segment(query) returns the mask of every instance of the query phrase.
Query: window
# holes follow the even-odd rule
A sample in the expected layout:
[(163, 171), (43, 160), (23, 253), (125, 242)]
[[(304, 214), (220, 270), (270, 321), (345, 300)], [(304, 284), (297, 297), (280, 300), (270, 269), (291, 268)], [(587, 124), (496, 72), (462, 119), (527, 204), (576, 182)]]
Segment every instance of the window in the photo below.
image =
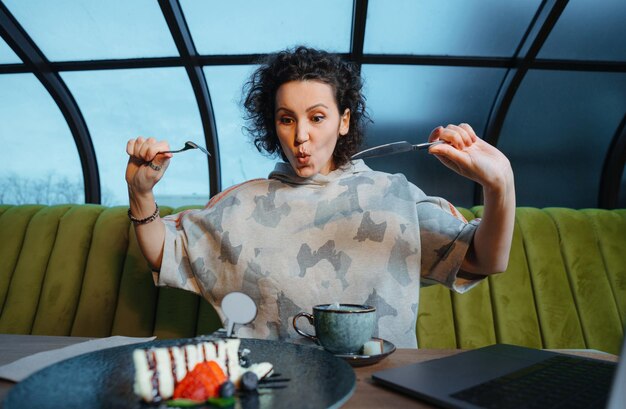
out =
[(0, 141), (3, 152), (3, 165), (0, 171), (0, 203), (17, 204), (39, 204), (84, 203), (84, 187), (81, 164), (72, 135), (64, 118), (56, 104), (33, 74), (12, 74), (0, 76)]
[(539, 54), (538, 58), (560, 59), (595, 60), (626, 61), (626, 48), (623, 43), (626, 36), (626, 3), (622, 0), (604, 0), (601, 6), (596, 2), (581, 0), (571, 0), (558, 21)]
[[(374, 122), (367, 127), (367, 147), (397, 141), (424, 142), (434, 126), (468, 121), (482, 137), (490, 114), (504, 122), (497, 144), (513, 163), (520, 206), (598, 207), (601, 174), (612, 137), (626, 110), (626, 1), (462, 0), (323, 0), (313, 3), (300, 0), (232, 1), (202, 0), (133, 1), (115, 0), (0, 0), (0, 106), (0, 140), (12, 150), (0, 175), (14, 174), (34, 180), (43, 172), (83, 190), (86, 182), (88, 200), (97, 189), (83, 173), (75, 139), (90, 139), (95, 151), (102, 202), (107, 205), (127, 204), (125, 143), (139, 134), (169, 140), (171, 149), (180, 148), (187, 139), (206, 146), (201, 113), (185, 67), (193, 66), (195, 75), (202, 68), (210, 95), (219, 156), (220, 181), (209, 181), (209, 160), (196, 150), (178, 154), (155, 190), (160, 206), (205, 204), (211, 194), (247, 180), (267, 176), (281, 158), (269, 158), (258, 152), (243, 129), (242, 86), (258, 62), (267, 54), (301, 44), (337, 52), (361, 65), (369, 111)], [(366, 160), (373, 169), (405, 175), (428, 194), (443, 197), (462, 207), (475, 206), (476, 183), (455, 174), (426, 152), (412, 153)], [(40, 71), (61, 77), (68, 88), (88, 126), (88, 135), (72, 135), (73, 124), (65, 124), (65, 117), (35, 75)], [(494, 105), (507, 71), (523, 69), (523, 82), (513, 84), (511, 104)], [(28, 163), (22, 145), (52, 146), (43, 152), (60, 159), (52, 165)], [(169, 28), (191, 40), (199, 56), (180, 55)], [(31, 65), (31, 45), (46, 57), (42, 64)], [(527, 53), (534, 40), (545, 40), (535, 59)], [(163, 11), (172, 9), (181, 18), (168, 24)], [(626, 180), (622, 169), (611, 168), (611, 178)], [(625, 206), (626, 189), (620, 189), (620, 205)], [(50, 196), (50, 203), (71, 200)], [(554, 11), (561, 13), (557, 19), (546, 18)], [(37, 197), (19, 200), (43, 201)]]
[(289, 46), (304, 44), (337, 52), (349, 52), (352, 22), (352, 0), (320, 0), (313, 3), (300, 0), (282, 0), (260, 1), (235, 0), (225, 1), (182, 0), (181, 4), (197, 50), (202, 54), (244, 54), (274, 52)]
[(7, 7), (25, 29), (50, 61), (82, 60), (168, 56), (178, 55), (165, 20), (156, 1), (94, 0), (80, 1), (68, 0), (46, 1), (3, 0)]
[(225, 66), (221, 67), (205, 67), (204, 72), (211, 94), (211, 98), (218, 130), (221, 166), (222, 184), (222, 189), (255, 178), (266, 178), (276, 163), (276, 159), (270, 159), (262, 155), (256, 148), (243, 131), (244, 124), (241, 100), (242, 96), (242, 87), (247, 78), (256, 67), (252, 66)]
[[(205, 146), (204, 136), (196, 102), (186, 72), (181, 68), (146, 69), (76, 72), (63, 73), (62, 77), (79, 103), (92, 137), (99, 167), (103, 204), (116, 205), (128, 203), (125, 173), (128, 156), (125, 151), (127, 141), (138, 136), (153, 137), (158, 140), (167, 140), (173, 150), (181, 148), (188, 139)], [(165, 175), (155, 188), (155, 195), (159, 204), (174, 206), (207, 203), (209, 190), (207, 157), (196, 149), (175, 155), (172, 159)]]
[(537, 0), (511, 1), (492, 0), (472, 1), (457, 0), (439, 1), (417, 0), (369, 0), (364, 49), (364, 53), (438, 55), (503, 57), (512, 56), (541, 2)]
[(626, 73), (598, 73), (530, 70), (524, 80), (514, 99), (502, 130), (499, 147), (510, 158), (515, 174), (518, 206), (561, 206), (574, 208), (593, 207), (597, 201), (599, 184), (604, 160), (611, 140), (626, 110)]
[[(368, 128), (367, 145), (372, 146), (385, 143), (404, 140), (414, 143), (426, 142), (430, 133), (436, 126), (454, 123), (466, 122), (473, 126), (478, 135), (482, 135), (490, 108), (504, 73), (503, 69), (470, 68), (463, 67), (366, 65), (362, 68), (366, 84), (366, 95), (370, 113), (374, 123)], [(434, 157), (425, 152), (411, 152), (397, 155), (391, 160), (384, 158), (367, 159), (367, 164), (375, 169), (392, 173), (400, 172), (429, 195), (443, 197), (460, 206), (472, 206), (473, 200), (474, 184), (445, 167)]]

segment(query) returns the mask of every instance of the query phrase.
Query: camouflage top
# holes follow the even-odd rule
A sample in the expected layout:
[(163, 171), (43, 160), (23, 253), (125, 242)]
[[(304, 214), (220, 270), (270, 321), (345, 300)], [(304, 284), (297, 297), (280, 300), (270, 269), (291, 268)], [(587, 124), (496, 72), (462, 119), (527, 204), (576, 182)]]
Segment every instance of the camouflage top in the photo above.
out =
[(289, 164), (279, 163), (267, 179), (252, 180), (233, 187), (212, 198), (205, 208), (165, 217), (166, 233), (161, 272), (154, 274), (155, 284), (180, 288), (202, 294), (223, 318), (219, 307), (224, 296), (233, 291), (241, 291), (252, 297), (258, 305), (258, 315), (251, 324), (238, 328), (237, 336), (273, 339), (299, 338), (291, 324), (292, 317), (300, 311), (311, 311), (313, 305), (337, 302), (374, 305), (377, 309), (378, 326), (376, 335), (390, 341), (399, 347), (416, 347), (416, 322), (420, 281), (439, 282), (459, 292), (465, 291), (477, 283), (456, 276), (479, 222), (475, 220), (469, 223), (446, 200), (427, 196), (403, 176), (374, 171), (359, 160), (328, 174), (302, 178), (296, 175)]

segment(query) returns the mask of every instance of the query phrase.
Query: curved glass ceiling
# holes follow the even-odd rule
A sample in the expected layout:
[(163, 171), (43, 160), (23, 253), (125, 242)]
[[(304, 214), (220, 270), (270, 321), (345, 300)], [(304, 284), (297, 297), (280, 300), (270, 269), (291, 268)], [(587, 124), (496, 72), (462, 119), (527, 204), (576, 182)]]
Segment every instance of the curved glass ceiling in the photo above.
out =
[[(404, 140), (414, 143), (426, 142), (431, 131), (437, 126), (463, 122), (471, 123), (478, 135), (482, 135), (490, 108), (504, 74), (504, 69), (428, 66), (416, 66), (364, 65), (363, 70), (370, 113), (374, 121), (368, 129), (368, 146)], [(371, 167), (391, 173), (403, 173), (430, 195), (444, 197), (456, 205), (468, 207), (473, 205), (474, 183), (458, 176), (425, 151), (397, 155), (391, 160), (387, 157), (365, 160)]]
[(314, 3), (289, 0), (256, 1), (240, 0), (220, 1), (182, 0), (181, 4), (197, 50), (201, 54), (248, 54), (272, 52), (290, 46), (303, 44), (336, 52), (348, 52), (350, 47), (352, 12), (352, 0), (319, 0)]
[(585, 0), (570, 0), (562, 15), (538, 56), (539, 58), (560, 59), (626, 61), (626, 47), (624, 43), (626, 36), (626, 0), (603, 0), (601, 5), (597, 2)]
[(66, 0), (42, 1), (3, 0), (3, 2), (26, 30), (50, 61), (85, 60), (172, 56), (179, 55), (157, 1), (93, 0)]
[(58, 107), (38, 80), (31, 74), (0, 75), (0, 140), (2, 144), (3, 165), (0, 171), (0, 203), (29, 203), (46, 204), (69, 203), (84, 203), (83, 176), (77, 149), (67, 124)]
[(603, 163), (608, 152), (608, 148), (626, 109), (626, 73), (593, 73), (532, 70), (528, 73), (513, 102), (498, 145), (510, 160), (515, 174), (518, 205), (546, 207), (555, 205), (576, 208), (590, 207), (597, 199)]
[[(609, 146), (625, 146), (626, 131), (619, 124), (626, 124), (626, 1), (620, 0), (587, 1), (495, 0), (466, 1), (390, 0), (321, 0), (315, 3), (298, 0), (234, 1), (199, 0), (135, 1), (113, 0), (0, 0), (0, 142), (7, 153), (0, 174), (0, 203), (99, 201), (107, 205), (127, 204), (125, 142), (140, 135), (169, 140), (171, 148), (179, 148), (189, 139), (218, 151), (214, 163), (194, 150), (175, 156), (155, 192), (160, 205), (180, 206), (206, 203), (210, 195), (246, 180), (267, 176), (277, 160), (261, 156), (242, 130), (241, 89), (260, 55), (301, 44), (341, 53), (360, 66), (365, 82), (364, 90), (373, 123), (367, 127), (367, 147), (402, 140), (423, 143), (434, 126), (462, 122), (470, 123), (480, 136), (496, 144), (510, 159), (515, 172), (518, 206), (626, 207), (626, 174), (620, 160), (626, 152), (613, 152)], [(479, 203), (480, 187), (449, 170), (425, 151), (366, 161), (372, 168), (393, 173), (400, 172), (430, 195), (441, 196), (458, 205), (468, 207)], [(47, 182), (51, 190), (72, 192), (72, 196), (37, 196)], [(93, 153), (76, 148), (93, 146), (98, 168), (83, 166)], [(599, 186), (605, 170), (620, 186)], [(8, 182), (18, 187), (17, 174), (28, 195), (6, 188)]]
[(205, 76), (212, 95), (211, 96), (218, 133), (221, 164), (222, 186), (227, 187), (255, 178), (266, 177), (275, 166), (276, 159), (270, 159), (260, 154), (243, 131), (242, 112), (241, 106), (242, 86), (256, 66), (225, 66), (215, 67), (204, 67)]
[(364, 52), (374, 54), (402, 54), (504, 57), (513, 55), (541, 1), (537, 0), (513, 1), (490, 0), (476, 1), (455, 0), (449, 1), (407, 0), (369, 0), (368, 5), (368, 14), (365, 37)]
[[(125, 179), (125, 170), (128, 159), (125, 146), (129, 140), (138, 136), (153, 137), (158, 140), (167, 140), (172, 149), (180, 149), (188, 139), (204, 145), (204, 138), (196, 102), (185, 72), (182, 68), (160, 68), (152, 69), (69, 72), (61, 74), (80, 106), (90, 130), (96, 152), (102, 187), (102, 202), (108, 205), (128, 203), (128, 194)], [(160, 181), (155, 189), (156, 200), (163, 205), (177, 205), (183, 202), (190, 204), (205, 204), (208, 200), (208, 171), (207, 156), (194, 149), (176, 155), (171, 159), (166, 176)]]

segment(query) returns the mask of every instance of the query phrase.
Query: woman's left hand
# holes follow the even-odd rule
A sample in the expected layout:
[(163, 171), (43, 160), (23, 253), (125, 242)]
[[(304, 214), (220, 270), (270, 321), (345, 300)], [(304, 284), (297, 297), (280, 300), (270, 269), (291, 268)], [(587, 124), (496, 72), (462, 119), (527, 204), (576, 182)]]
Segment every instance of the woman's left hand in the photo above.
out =
[(437, 127), (430, 134), (429, 141), (443, 140), (447, 143), (433, 146), (429, 148), (429, 153), (433, 154), (445, 165), (459, 174), (476, 182), (488, 189), (498, 189), (508, 182), (512, 174), (510, 162), (502, 152), (478, 137), (470, 125), (463, 123), (458, 125), (449, 125), (445, 127)]

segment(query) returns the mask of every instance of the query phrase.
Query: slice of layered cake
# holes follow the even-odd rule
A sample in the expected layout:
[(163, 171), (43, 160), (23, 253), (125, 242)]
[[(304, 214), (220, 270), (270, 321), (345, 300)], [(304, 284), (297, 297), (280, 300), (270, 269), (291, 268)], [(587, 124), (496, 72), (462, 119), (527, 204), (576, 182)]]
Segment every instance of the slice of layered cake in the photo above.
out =
[(136, 349), (133, 353), (133, 358), (135, 369), (135, 381), (134, 388), (135, 394), (147, 402), (166, 400), (172, 398), (176, 385), (182, 381), (199, 363), (215, 361), (219, 366), (228, 380), (238, 387), (243, 374), (247, 372), (253, 372), (259, 380), (272, 374), (273, 368), (272, 364), (266, 362), (254, 364), (246, 368), (241, 366), (239, 353), (240, 339), (220, 339), (219, 340), (203, 341), (179, 346), (142, 349)]

